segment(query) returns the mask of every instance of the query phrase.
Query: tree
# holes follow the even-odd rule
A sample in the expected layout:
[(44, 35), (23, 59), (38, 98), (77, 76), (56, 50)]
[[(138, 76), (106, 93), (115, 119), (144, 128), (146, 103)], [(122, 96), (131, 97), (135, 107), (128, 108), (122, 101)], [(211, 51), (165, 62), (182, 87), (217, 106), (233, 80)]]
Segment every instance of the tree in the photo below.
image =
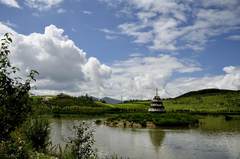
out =
[(17, 74), (20, 70), (16, 67), (12, 66), (9, 60), (8, 56), (10, 53), (9, 46), (12, 42), (11, 34), (6, 33), (1, 41), (0, 46), (0, 100), (0, 141), (7, 141), (10, 137), (10, 133), (18, 126), (24, 122), (31, 111), (31, 107), (29, 104), (29, 92), (31, 88), (30, 83), (34, 80), (35, 82), (35, 76), (39, 72), (32, 70), (25, 80), (21, 79)]

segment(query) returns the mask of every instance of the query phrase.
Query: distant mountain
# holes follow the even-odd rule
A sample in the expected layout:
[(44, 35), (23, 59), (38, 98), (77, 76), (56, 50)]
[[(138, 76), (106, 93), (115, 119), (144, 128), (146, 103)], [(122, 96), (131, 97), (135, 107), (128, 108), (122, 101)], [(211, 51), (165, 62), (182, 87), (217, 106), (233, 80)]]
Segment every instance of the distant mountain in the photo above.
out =
[(204, 95), (214, 95), (218, 94), (231, 93), (239, 92), (240, 93), (239, 89), (238, 91), (234, 90), (230, 90), (218, 89), (202, 89), (204, 90), (193, 91), (186, 93), (175, 98), (187, 97), (191, 96)]
[(108, 97), (105, 97), (101, 99), (104, 100), (106, 103), (111, 104), (117, 104), (121, 103), (121, 101), (113, 98)]
[(95, 101), (99, 101), (99, 98), (92, 96), (90, 97)]

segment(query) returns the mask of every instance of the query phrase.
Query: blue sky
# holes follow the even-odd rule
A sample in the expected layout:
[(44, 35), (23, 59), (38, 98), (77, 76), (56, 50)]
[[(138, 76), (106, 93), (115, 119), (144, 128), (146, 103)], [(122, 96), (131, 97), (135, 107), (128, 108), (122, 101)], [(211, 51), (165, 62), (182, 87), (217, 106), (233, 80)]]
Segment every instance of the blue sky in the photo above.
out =
[[(236, 0), (214, 0), (210, 1), (204, 0), (199, 1), (185, 0), (128, 0), (30, 0), (0, 0), (0, 33), (13, 32), (16, 39), (13, 48), (12, 60), (20, 67), (23, 72), (27, 71), (32, 67), (38, 70), (41, 74), (36, 84), (38, 88), (34, 93), (41, 94), (55, 94), (61, 92), (77, 95), (88, 93), (97, 96), (110, 96), (118, 98), (123, 95), (125, 99), (133, 98), (150, 98), (153, 94), (155, 87), (159, 87), (160, 95), (164, 97), (175, 96), (188, 91), (207, 88), (240, 89), (240, 44), (240, 9), (240, 2)], [(79, 58), (79, 61), (69, 58), (72, 56)], [(67, 45), (72, 42), (71, 46)]]

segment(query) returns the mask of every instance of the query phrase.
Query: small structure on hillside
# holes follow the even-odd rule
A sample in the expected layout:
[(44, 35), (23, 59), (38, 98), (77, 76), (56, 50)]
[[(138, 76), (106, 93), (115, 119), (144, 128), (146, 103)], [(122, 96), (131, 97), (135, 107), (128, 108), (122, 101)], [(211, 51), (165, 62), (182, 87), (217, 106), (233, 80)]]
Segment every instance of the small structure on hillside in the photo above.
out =
[(150, 112), (161, 112), (159, 113), (165, 112), (165, 107), (164, 109), (163, 103), (160, 97), (159, 95), (158, 97), (158, 89), (156, 89), (156, 94), (152, 100), (151, 103), (150, 108), (147, 110)]

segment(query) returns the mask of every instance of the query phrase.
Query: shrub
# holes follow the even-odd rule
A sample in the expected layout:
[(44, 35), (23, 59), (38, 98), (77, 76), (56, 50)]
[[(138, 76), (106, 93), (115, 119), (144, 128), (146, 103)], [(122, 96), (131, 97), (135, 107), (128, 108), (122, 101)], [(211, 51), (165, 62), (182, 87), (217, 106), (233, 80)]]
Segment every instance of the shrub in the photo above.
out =
[(103, 122), (102, 121), (98, 119), (98, 120), (95, 121), (95, 124), (99, 125)]
[(45, 152), (47, 147), (49, 143), (49, 134), (50, 132), (49, 123), (47, 120), (39, 118), (35, 118), (37, 119), (30, 119), (25, 122), (23, 127), (23, 131), (25, 135), (28, 142), (31, 143), (32, 146), (36, 151), (41, 152)]
[(83, 122), (82, 122), (77, 126), (72, 127), (74, 128), (75, 137), (69, 138), (70, 142), (69, 143), (71, 152), (75, 159), (80, 159), (95, 158), (96, 156), (95, 152), (93, 148), (94, 141), (93, 130), (90, 124)]

